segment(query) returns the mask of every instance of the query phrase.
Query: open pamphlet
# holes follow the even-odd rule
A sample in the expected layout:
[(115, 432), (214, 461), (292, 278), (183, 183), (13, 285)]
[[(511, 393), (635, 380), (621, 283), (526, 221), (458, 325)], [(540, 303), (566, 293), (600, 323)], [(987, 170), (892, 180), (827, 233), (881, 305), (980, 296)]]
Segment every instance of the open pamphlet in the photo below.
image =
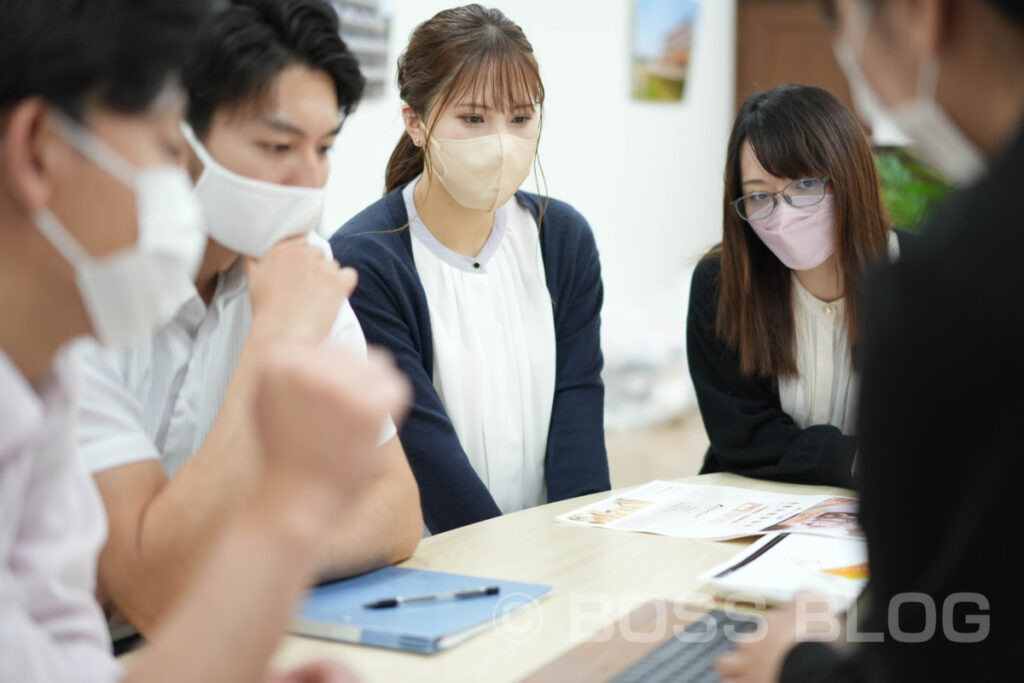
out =
[(837, 608), (844, 610), (852, 606), (866, 585), (868, 578), (867, 549), (863, 539), (823, 537), (804, 534), (780, 534), (767, 535), (729, 561), (711, 569), (699, 577), (710, 584), (719, 596), (739, 600), (759, 597), (768, 604), (792, 601), (798, 592), (804, 590), (834, 598)]
[(858, 501), (854, 498), (825, 495), (794, 495), (739, 488), (669, 482), (658, 480), (556, 517), (557, 522), (610, 529), (649, 533), (689, 539), (722, 540), (779, 532), (812, 534), (842, 538), (863, 538), (863, 532), (857, 523)]

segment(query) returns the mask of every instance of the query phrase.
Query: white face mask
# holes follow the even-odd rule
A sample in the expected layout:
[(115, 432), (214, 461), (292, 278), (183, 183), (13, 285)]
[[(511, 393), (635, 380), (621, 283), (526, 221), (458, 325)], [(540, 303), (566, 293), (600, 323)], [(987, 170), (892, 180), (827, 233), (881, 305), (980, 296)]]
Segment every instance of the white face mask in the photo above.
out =
[(192, 149), (205, 167), (195, 187), (195, 194), (202, 208), (209, 236), (222, 245), (238, 253), (261, 259), (271, 247), (287, 238), (310, 233), (319, 227), (326, 196), (325, 187), (317, 188), (289, 186), (261, 181), (232, 172), (215, 161), (187, 124), (183, 123), (182, 130)]
[(919, 71), (917, 92), (914, 101), (891, 108), (885, 106), (866, 80), (857, 60), (857, 53), (862, 54), (871, 17), (870, 12), (865, 10), (860, 18), (860, 24), (850, 31), (853, 35), (851, 42), (858, 46), (856, 51), (841, 37), (835, 47), (836, 57), (849, 83), (855, 107), (866, 123), (873, 126), (882, 119), (887, 119), (897, 126), (913, 143), (914, 147), (927, 162), (960, 186), (968, 185), (985, 171), (985, 160), (979, 149), (965, 136), (936, 102), (936, 97), (941, 65), (936, 57), (929, 57), (922, 64)]
[(430, 156), (432, 173), (458, 203), (468, 208), (484, 211), (492, 211), (506, 203), (528, 177), (538, 144), (538, 138), (525, 139), (511, 134), (495, 134), (462, 140), (430, 138), (433, 146)]
[(138, 169), (81, 125), (59, 114), (54, 115), (57, 128), (79, 152), (120, 182), (134, 190), (136, 196), (138, 236), (136, 244), (109, 255), (93, 257), (49, 209), (41, 208), (33, 218), (42, 234), (74, 269), (77, 286), (96, 336), (105, 346), (119, 346), (152, 331), (172, 318), (178, 308), (194, 290), (192, 282), (201, 261), (205, 242), (201, 213), (192, 195), (190, 179), (183, 168), (166, 165)]

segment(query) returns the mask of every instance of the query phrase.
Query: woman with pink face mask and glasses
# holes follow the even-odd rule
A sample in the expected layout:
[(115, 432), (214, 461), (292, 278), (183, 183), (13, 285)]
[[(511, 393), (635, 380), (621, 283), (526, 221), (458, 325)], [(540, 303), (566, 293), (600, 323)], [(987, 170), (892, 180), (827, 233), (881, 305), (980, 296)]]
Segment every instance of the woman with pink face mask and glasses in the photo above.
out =
[(398, 435), (418, 483), (427, 530), (436, 533), (513, 511), (610, 488), (603, 427), (602, 355), (600, 346), (601, 270), (594, 238), (587, 221), (567, 203), (519, 190), (537, 159), (544, 91), (533, 49), (521, 29), (499, 10), (469, 5), (443, 11), (416, 27), (397, 67), (405, 130), (387, 166), (385, 196), (346, 223), (330, 240), (337, 261), (357, 269), (361, 280), (351, 302), (369, 341), (390, 350), (414, 386), (414, 402)]
[(753, 477), (804, 483), (853, 486), (858, 441), (854, 419), (857, 390), (855, 351), (862, 318), (858, 282), (873, 260), (894, 259), (913, 235), (892, 229), (882, 201), (877, 172), (867, 138), (852, 113), (830, 93), (812, 86), (784, 85), (748, 98), (738, 115), (729, 142), (725, 176), (723, 241), (700, 261), (693, 278), (687, 327), (688, 361), (705, 427), (711, 443), (701, 472), (729, 471)]

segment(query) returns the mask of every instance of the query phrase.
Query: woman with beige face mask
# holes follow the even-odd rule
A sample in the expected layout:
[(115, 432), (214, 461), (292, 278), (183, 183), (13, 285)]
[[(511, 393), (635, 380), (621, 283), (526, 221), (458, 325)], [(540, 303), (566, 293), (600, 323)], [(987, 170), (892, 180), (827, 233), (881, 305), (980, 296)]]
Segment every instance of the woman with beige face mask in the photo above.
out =
[(397, 65), (405, 131), (390, 160), (386, 175), (386, 195), (340, 228), (330, 241), (338, 262), (358, 269), (361, 282), (351, 300), (369, 341), (390, 350), (414, 384), (414, 403), (399, 436), (419, 485), (425, 521), (432, 534), (543, 503), (610, 488), (603, 432), (600, 330), (602, 283), (595, 241), (586, 220), (567, 203), (519, 190), (536, 161), (544, 92), (533, 50), (520, 28), (497, 10), (470, 5), (443, 11), (417, 27)]

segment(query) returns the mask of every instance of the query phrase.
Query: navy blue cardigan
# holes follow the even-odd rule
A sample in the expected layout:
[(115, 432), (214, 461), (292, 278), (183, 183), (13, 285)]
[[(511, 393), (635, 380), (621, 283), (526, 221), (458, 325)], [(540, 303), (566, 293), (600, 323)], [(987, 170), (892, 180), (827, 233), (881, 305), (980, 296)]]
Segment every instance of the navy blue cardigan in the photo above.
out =
[[(369, 343), (389, 349), (412, 382), (414, 395), (412, 409), (398, 433), (419, 486), (425, 522), (433, 534), (500, 515), (499, 507), (473, 469), (433, 385), (433, 341), (427, 300), (414, 263), (405, 202), (399, 187), (341, 226), (330, 241), (336, 260), (359, 271), (359, 283), (351, 301)], [(553, 309), (556, 340), (556, 380), (545, 462), (545, 478), (548, 500), (554, 501), (610, 489), (603, 425), (604, 386), (601, 377), (603, 358), (600, 346), (600, 317), (603, 295), (599, 258), (592, 232), (586, 220), (568, 204), (549, 199), (541, 224), (541, 250)], [(540, 209), (538, 196), (518, 191), (515, 199), (537, 218)]]

